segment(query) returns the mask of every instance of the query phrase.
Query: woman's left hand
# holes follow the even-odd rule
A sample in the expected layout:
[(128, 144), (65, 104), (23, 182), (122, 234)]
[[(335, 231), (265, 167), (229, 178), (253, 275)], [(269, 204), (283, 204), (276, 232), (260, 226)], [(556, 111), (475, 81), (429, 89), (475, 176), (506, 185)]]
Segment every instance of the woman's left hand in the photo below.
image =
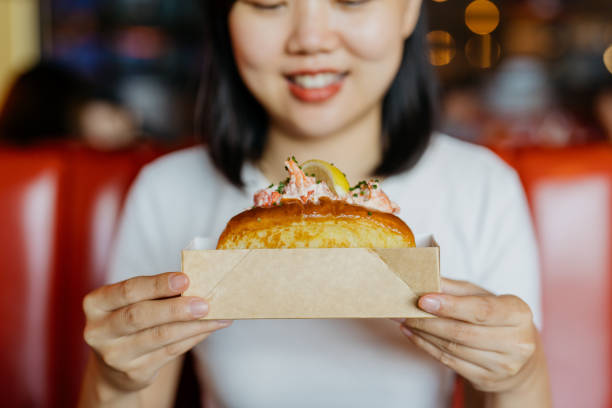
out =
[(416, 345), (469, 381), (476, 389), (484, 392), (501, 393), (514, 390), (530, 377), (536, 364), (531, 364), (539, 343), (539, 336), (533, 322), (533, 317), (529, 306), (518, 297), (509, 295), (497, 296), (471, 283), (442, 279), (442, 294), (430, 294), (420, 297), (418, 304), (420, 308), (439, 317), (434, 319), (406, 319), (402, 325), (402, 331)]

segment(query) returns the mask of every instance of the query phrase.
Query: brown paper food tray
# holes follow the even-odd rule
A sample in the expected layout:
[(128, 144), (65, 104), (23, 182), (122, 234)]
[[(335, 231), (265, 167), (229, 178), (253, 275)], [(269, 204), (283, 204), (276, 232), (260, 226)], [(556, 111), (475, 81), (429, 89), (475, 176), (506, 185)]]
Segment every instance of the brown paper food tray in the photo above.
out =
[(432, 236), (417, 238), (418, 248), (382, 249), (348, 248), (311, 249), (203, 250), (196, 239), (182, 253), (182, 271), (189, 276), (190, 286), (183, 296), (200, 296), (210, 303), (210, 312), (204, 319), (323, 318), (380, 318), (433, 317), (417, 308), (416, 302), (422, 294), (440, 291), (439, 258), (439, 248)]

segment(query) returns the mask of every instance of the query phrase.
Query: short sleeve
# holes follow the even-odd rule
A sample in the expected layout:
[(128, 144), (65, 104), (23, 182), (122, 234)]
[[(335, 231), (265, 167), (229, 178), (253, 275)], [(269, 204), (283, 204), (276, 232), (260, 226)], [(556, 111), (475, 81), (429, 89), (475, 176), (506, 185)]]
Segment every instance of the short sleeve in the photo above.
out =
[(515, 171), (502, 163), (496, 170), (492, 171), (488, 180), (486, 203), (483, 208), (483, 213), (478, 256), (479, 260), (478, 281), (482, 286), (496, 294), (510, 294), (518, 296), (529, 305), (534, 316), (534, 322), (540, 329), (542, 324), (539, 264), (536, 241), (526, 197), (519, 179)]
[(127, 196), (113, 248), (107, 280), (108, 283), (113, 283), (137, 276), (158, 274), (167, 271), (162, 271), (162, 263), (160, 257), (163, 252), (163, 243), (161, 239), (164, 235), (162, 230), (162, 225), (159, 221), (162, 215), (156, 205), (154, 188), (155, 184), (151, 178), (148, 169), (144, 167), (135, 180)]

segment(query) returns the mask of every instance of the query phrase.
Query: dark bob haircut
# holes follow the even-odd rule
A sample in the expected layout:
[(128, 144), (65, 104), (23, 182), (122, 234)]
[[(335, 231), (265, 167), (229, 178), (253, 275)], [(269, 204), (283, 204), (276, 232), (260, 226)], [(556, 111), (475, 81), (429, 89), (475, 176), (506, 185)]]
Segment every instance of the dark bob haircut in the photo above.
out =
[[(242, 81), (234, 60), (228, 25), (228, 16), (235, 0), (203, 0), (207, 31), (204, 47), (204, 65), (197, 110), (197, 125), (215, 166), (236, 186), (242, 187), (241, 171), (244, 160), (255, 160), (261, 157), (266, 140), (268, 119), (267, 114)], [(383, 101), (382, 135), (383, 157), (375, 172), (378, 176), (389, 176), (409, 169), (417, 163), (428, 145), (436, 118), (437, 90), (435, 76), (427, 58), (427, 44), (426, 40), (427, 26), (425, 5), (423, 5), (415, 31), (405, 42), (401, 66)]]

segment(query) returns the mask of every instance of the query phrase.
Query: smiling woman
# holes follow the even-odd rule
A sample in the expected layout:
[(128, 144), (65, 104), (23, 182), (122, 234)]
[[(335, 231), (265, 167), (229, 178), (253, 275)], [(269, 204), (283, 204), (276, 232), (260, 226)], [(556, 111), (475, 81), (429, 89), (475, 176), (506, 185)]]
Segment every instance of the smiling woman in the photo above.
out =
[[(264, 407), (368, 406), (440, 408), (449, 404), (455, 372), (465, 378), (492, 407), (548, 407), (547, 372), (536, 326), (540, 313), (537, 261), (534, 237), (525, 198), (517, 175), (490, 152), (434, 132), (434, 83), (426, 52), (425, 19), (420, 0), (204, 0), (207, 13), (206, 59), (199, 101), (200, 126), (207, 145), (176, 152), (147, 166), (139, 176), (126, 203), (107, 285), (87, 295), (84, 304), (88, 323), (84, 335), (94, 352), (84, 383), (82, 405), (168, 406), (174, 395), (183, 352), (194, 349), (197, 371), (206, 389), (207, 406)], [(232, 216), (251, 206), (253, 197), (263, 205), (273, 204), (284, 192), (308, 200), (308, 194), (331, 193), (316, 187), (316, 173), (324, 173), (335, 191), (347, 190), (348, 180), (376, 180), (357, 184), (382, 200), (382, 189), (398, 204), (387, 202), (387, 209), (420, 234), (434, 233), (442, 247), (440, 265), (444, 279), (443, 292), (421, 296), (418, 307), (439, 317), (435, 319), (383, 320), (246, 320), (235, 323), (198, 319), (209, 312), (206, 299), (178, 295), (190, 285), (185, 274), (161, 272), (178, 269), (180, 249), (196, 235), (215, 242)], [(303, 188), (310, 182), (312, 187), (306, 194), (298, 186), (274, 189), (274, 182), (286, 176), (279, 164), (292, 155), (323, 160), (305, 162), (301, 170), (296, 159), (285, 162)], [(335, 165), (346, 173), (334, 175)], [(356, 277), (355, 285), (367, 285)]]
[[(367, 157), (372, 150), (380, 155), (374, 159), (367, 159), (368, 171), (383, 175), (392, 175), (407, 169), (417, 162), (428, 143), (435, 119), (436, 91), (434, 77), (427, 59), (425, 10), (420, 8), (420, 1), (392, 0), (329, 1), (224, 0), (206, 3), (210, 33), (200, 97), (200, 121), (203, 135), (208, 141), (215, 164), (232, 183), (241, 185), (240, 170), (245, 160), (261, 160), (266, 146), (274, 146), (277, 138), (287, 139), (299, 135), (311, 139), (334, 135), (337, 141), (351, 139), (353, 159), (336, 161), (353, 179), (362, 179), (364, 174), (356, 174), (354, 163), (356, 156)], [(279, 166), (274, 163), (261, 163), (271, 171)]]

